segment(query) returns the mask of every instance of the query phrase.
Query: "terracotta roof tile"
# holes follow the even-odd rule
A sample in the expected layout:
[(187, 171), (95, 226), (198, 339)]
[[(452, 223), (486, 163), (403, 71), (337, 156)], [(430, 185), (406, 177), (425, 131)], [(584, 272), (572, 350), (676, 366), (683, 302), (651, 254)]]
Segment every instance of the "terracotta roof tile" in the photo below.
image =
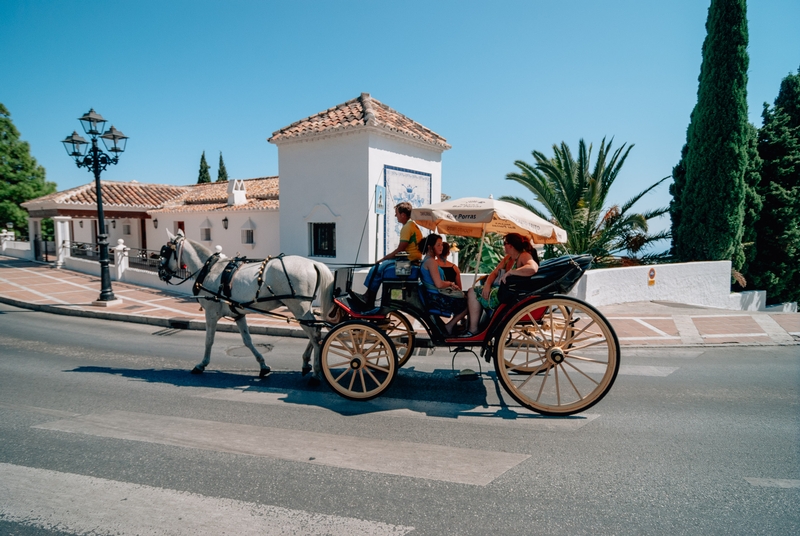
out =
[[(192, 188), (191, 187), (166, 185), (149, 184), (134, 182), (123, 182), (101, 181), (103, 193), (103, 206), (108, 207), (122, 207), (155, 208), (173, 200)], [(48, 195), (26, 202), (23, 206), (52, 202), (61, 205), (96, 206), (96, 191), (94, 182), (85, 185)]]
[(276, 176), (244, 180), (247, 203), (239, 205), (227, 205), (228, 195), (227, 191), (228, 182), (210, 183), (195, 185), (181, 195), (157, 209), (148, 211), (152, 214), (174, 212), (230, 211), (253, 210), (277, 210), (279, 206), (279, 180)]
[(296, 122), (273, 133), (268, 141), (274, 143), (278, 141), (316, 135), (350, 129), (370, 127), (375, 127), (445, 149), (451, 148), (446, 139), (424, 126), (414, 121), (372, 97), (366, 92), (359, 97)]

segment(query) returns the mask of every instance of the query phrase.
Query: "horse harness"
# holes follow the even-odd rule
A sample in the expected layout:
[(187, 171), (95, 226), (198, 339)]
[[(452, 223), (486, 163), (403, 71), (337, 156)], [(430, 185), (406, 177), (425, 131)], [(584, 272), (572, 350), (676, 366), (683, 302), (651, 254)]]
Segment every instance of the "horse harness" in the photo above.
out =
[[(193, 286), (193, 295), (200, 299), (204, 299), (226, 303), (235, 315), (233, 320), (237, 320), (245, 315), (244, 310), (248, 310), (291, 320), (283, 315), (255, 309), (254, 304), (287, 299), (313, 300), (319, 287), (320, 279), (318, 274), (313, 296), (302, 296), (297, 294), (293, 286), (284, 262), (284, 253), (277, 256), (270, 256), (265, 259), (249, 259), (245, 257), (236, 257), (228, 261), (221, 274), (219, 288), (215, 291), (203, 285), (204, 280), (220, 259), (220, 253), (214, 253), (206, 262), (197, 274), (197, 277)], [(261, 263), (258, 273), (256, 294), (253, 300), (246, 302), (238, 302), (232, 299), (232, 284), (234, 275), (242, 266), (257, 262)], [(279, 260), (290, 289), (290, 294), (278, 294), (268, 285), (264, 287), (264, 273), (267, 266), (273, 260)], [(267, 296), (260, 296), (263, 288), (271, 293)], [(201, 290), (212, 296), (198, 296)], [(308, 321), (297, 320), (302, 324)]]

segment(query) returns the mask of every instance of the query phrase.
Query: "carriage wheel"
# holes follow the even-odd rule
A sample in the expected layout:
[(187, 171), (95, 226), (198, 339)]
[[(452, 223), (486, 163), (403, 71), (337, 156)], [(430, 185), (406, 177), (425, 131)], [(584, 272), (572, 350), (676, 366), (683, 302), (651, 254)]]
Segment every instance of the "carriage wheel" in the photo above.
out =
[(614, 330), (600, 312), (580, 300), (567, 297), (554, 297), (533, 302), (512, 316), (497, 339), (495, 353), (495, 368), (499, 379), (506, 391), (521, 405), (545, 415), (571, 415), (585, 410), (600, 401), (610, 389), (617, 375), (620, 361), (619, 344)]
[[(572, 340), (575, 329), (574, 325), (577, 319), (573, 319), (570, 324), (564, 322), (559, 318), (544, 320), (539, 325), (546, 331), (552, 329), (559, 331), (566, 330), (568, 340)], [(520, 364), (516, 364), (506, 361), (505, 365), (511, 373), (520, 375), (543, 374), (551, 367), (542, 367), (539, 362), (527, 366)], [(515, 336), (519, 336), (521, 332), (526, 337), (535, 337), (539, 328), (534, 327), (534, 325), (524, 325), (519, 327), (519, 330), (508, 330), (508, 334), (505, 345), (510, 346)], [(571, 316), (571, 310), (567, 307), (564, 315), (559, 315), (562, 317), (567, 317)], [(571, 347), (573, 343), (569, 342), (566, 347)]]
[(354, 400), (368, 400), (377, 396), (390, 386), (397, 373), (397, 353), (391, 340), (384, 332), (368, 322), (356, 320), (340, 324), (331, 329), (323, 342), (321, 356), (323, 376), (330, 387), (343, 397)]
[(398, 356), (398, 367), (402, 367), (410, 358), (415, 348), (415, 332), (411, 323), (406, 316), (401, 313), (396, 311), (392, 311), (387, 316), (387, 323), (380, 326), (393, 342)]

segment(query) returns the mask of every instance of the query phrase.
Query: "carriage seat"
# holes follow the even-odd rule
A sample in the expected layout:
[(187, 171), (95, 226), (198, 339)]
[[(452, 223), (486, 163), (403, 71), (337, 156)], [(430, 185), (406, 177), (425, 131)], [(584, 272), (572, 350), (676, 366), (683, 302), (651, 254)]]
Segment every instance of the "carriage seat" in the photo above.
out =
[[(505, 290), (501, 285), (501, 292), (509, 296), (515, 296), (519, 299), (535, 294), (566, 294), (574, 287), (593, 260), (593, 255), (565, 255), (560, 257), (546, 260), (540, 263), (539, 268), (533, 276), (507, 276)], [(504, 296), (500, 296), (502, 303)]]

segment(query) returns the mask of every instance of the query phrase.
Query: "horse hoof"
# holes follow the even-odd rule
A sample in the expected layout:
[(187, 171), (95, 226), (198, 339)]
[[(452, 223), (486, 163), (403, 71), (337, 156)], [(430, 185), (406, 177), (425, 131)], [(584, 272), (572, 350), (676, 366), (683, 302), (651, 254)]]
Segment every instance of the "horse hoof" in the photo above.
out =
[(196, 366), (191, 370), (191, 374), (195, 374), (195, 375), (199, 374), (203, 374), (204, 371), (205, 370)]
[(312, 370), (312, 366), (310, 365), (303, 365), (301, 371), (301, 376), (304, 376), (308, 374)]
[(269, 375), (270, 373), (271, 375), (271, 369), (268, 367), (260, 369), (259, 373), (259, 377), (264, 377)]
[(311, 377), (308, 382), (309, 387), (317, 387), (321, 385), (321, 381), (319, 379), (312, 377)]

